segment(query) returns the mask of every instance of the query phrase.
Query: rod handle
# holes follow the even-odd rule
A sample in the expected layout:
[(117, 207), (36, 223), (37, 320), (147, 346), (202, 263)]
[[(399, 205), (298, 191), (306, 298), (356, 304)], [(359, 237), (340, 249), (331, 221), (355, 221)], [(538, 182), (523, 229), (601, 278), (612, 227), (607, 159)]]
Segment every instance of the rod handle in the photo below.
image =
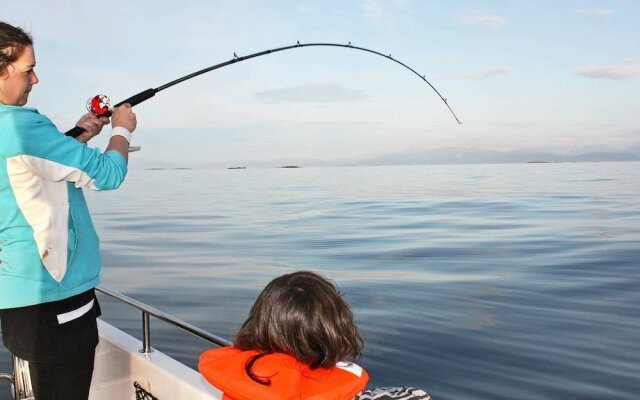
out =
[(133, 106), (138, 104), (155, 96), (156, 92), (156, 89), (151, 88), (146, 90), (128, 98), (118, 103), (114, 107), (122, 106), (120, 105), (127, 103)]
[(75, 126), (75, 127), (69, 130), (64, 134), (67, 136), (69, 136), (75, 138), (82, 134), (84, 131), (81, 127), (77, 126)]
[[(130, 97), (120, 102), (113, 107), (121, 106), (123, 104), (127, 103), (133, 106), (138, 104), (155, 96), (157, 89), (151, 88)], [(77, 126), (64, 133), (66, 135), (75, 138), (82, 134), (85, 131), (80, 127)], [(109, 112), (103, 116), (111, 117), (111, 112)]]

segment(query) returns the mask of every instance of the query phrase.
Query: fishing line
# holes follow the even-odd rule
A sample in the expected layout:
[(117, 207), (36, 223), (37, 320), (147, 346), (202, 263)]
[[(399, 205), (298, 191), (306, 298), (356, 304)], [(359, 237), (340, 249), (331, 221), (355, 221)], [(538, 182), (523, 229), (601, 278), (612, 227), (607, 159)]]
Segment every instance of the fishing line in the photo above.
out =
[[(254, 58), (282, 51), (305, 47), (338, 47), (362, 51), (374, 54), (385, 58), (395, 62), (412, 72), (432, 88), (444, 103), (459, 124), (462, 124), (446, 100), (435, 87), (427, 80), (425, 75), (421, 75), (415, 70), (404, 63), (394, 58), (389, 54), (384, 54), (380, 52), (366, 48), (352, 45), (350, 41), (348, 44), (328, 43), (308, 43), (302, 44), (298, 42), (294, 45), (286, 46), (267, 50), (243, 56), (238, 56), (234, 52), (234, 57), (227, 61), (197, 71), (155, 88), (151, 88), (130, 97), (116, 104), (114, 108), (126, 103), (134, 106), (153, 97), (159, 92), (192, 78), (223, 67)], [(98, 116), (111, 116), (110, 99), (104, 95), (96, 95), (87, 102), (87, 109)], [(76, 137), (82, 133), (83, 129), (77, 126), (65, 133), (67, 136)]]

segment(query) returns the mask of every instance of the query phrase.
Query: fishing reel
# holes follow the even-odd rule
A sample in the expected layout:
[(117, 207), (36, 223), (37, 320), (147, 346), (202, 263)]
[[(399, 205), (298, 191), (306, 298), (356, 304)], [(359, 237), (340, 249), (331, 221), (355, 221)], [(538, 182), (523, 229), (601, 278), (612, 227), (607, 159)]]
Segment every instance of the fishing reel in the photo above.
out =
[(111, 101), (107, 95), (99, 94), (87, 100), (86, 107), (88, 111), (99, 117), (110, 117), (112, 113), (111, 106)]
[[(112, 114), (111, 102), (109, 97), (107, 95), (99, 94), (87, 100), (86, 107), (88, 111), (92, 113), (98, 117), (110, 117)], [(76, 135), (69, 133), (74, 132), (72, 129), (67, 135), (75, 137), (82, 133), (82, 129), (76, 126), (75, 131)], [(141, 147), (139, 146), (129, 146), (129, 152), (140, 151)]]

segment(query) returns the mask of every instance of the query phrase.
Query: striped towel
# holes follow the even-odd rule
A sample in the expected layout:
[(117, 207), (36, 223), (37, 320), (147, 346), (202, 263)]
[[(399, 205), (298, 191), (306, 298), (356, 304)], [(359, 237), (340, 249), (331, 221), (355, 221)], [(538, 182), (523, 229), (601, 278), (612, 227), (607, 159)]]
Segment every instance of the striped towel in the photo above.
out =
[(411, 387), (381, 387), (379, 388), (368, 389), (363, 391), (354, 398), (354, 400), (433, 400), (429, 394), (422, 390)]

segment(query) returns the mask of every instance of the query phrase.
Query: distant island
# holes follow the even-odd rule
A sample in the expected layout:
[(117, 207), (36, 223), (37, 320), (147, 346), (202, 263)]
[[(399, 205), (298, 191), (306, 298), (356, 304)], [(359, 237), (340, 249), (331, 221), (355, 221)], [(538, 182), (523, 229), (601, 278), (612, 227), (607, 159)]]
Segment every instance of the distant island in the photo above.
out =
[(280, 168), (300, 168), (300, 166), (294, 165), (288, 165), (279, 167)]
[(233, 170), (245, 169), (248, 167), (242, 166), (237, 166), (235, 167), (229, 167), (226, 169)]
[(170, 168), (156, 167), (152, 167), (150, 168), (145, 168), (145, 170), (190, 170), (193, 168), (189, 167), (178, 167)]

